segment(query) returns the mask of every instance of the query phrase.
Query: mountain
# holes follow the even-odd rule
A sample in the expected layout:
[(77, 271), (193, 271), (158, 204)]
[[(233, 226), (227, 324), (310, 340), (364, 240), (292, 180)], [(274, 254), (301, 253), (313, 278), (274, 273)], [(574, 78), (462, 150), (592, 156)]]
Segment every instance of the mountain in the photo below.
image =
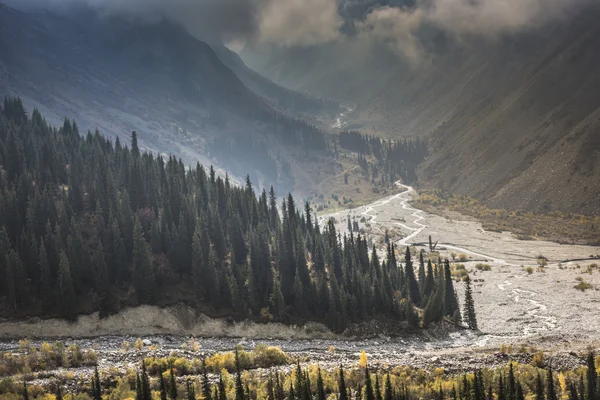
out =
[[(480, 198), (489, 206), (517, 210), (578, 212), (597, 215), (600, 211), (600, 95), (596, 89), (600, 81), (600, 55), (596, 49), (600, 46), (599, 7), (590, 6), (582, 12), (534, 31), (511, 35), (493, 40), (474, 39), (459, 43), (442, 32), (429, 32), (421, 41), (427, 55), (415, 63), (374, 46), (366, 49), (357, 43), (345, 43), (283, 53), (269, 49), (246, 49), (241, 53), (249, 65), (277, 82), (294, 89), (321, 93), (357, 104), (349, 120), (353, 127), (391, 137), (418, 136), (429, 140), (431, 157), (420, 167), (420, 184)], [(293, 67), (300, 56), (309, 61), (309, 66)], [(358, 50), (371, 56), (354, 56)]]
[[(309, 149), (317, 159), (326, 147), (323, 135), (319, 130), (297, 119), (295, 114), (272, 102), (277, 96), (278, 86), (250, 73), (242, 64), (237, 67), (249, 81), (275, 92), (269, 100), (250, 90), (209, 45), (193, 37), (182, 27), (166, 20), (150, 20), (100, 15), (87, 7), (59, 14), (48, 10), (20, 11), (0, 4), (0, 94), (20, 95), (28, 108), (36, 107), (46, 115), (50, 122), (61, 124), (66, 115), (80, 122), (83, 131), (99, 129), (104, 134), (126, 138), (135, 130), (144, 148), (155, 152), (181, 154), (187, 162), (213, 163), (241, 178), (250, 172), (259, 182), (290, 190), (311, 176), (294, 165)], [(292, 102), (293, 92), (280, 89), (285, 95), (283, 102)], [(311, 107), (317, 107), (318, 102), (297, 94)]]
[(210, 45), (217, 54), (222, 62), (235, 73), (248, 88), (270, 102), (282, 108), (312, 119), (316, 116), (324, 114), (329, 117), (333, 116), (339, 113), (339, 106), (336, 102), (322, 98), (321, 99), (286, 88), (272, 81), (248, 67), (237, 53), (228, 48), (220, 42), (211, 42)]

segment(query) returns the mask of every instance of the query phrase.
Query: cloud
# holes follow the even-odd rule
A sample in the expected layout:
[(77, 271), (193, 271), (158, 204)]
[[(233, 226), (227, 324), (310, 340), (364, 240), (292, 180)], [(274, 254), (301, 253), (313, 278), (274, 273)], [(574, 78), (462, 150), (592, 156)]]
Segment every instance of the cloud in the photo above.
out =
[(260, 27), (260, 17), (263, 9), (270, 0), (0, 0), (18, 8), (31, 7), (62, 10), (68, 10), (73, 7), (82, 6), (91, 7), (102, 13), (126, 15), (151, 18), (159, 18), (166, 17), (183, 23), (191, 33), (204, 39), (224, 39), (247, 38), (256, 35)]
[(286, 46), (307, 46), (329, 42), (340, 37), (340, 28), (344, 22), (338, 13), (336, 0), (270, 0), (262, 12), (259, 27), (259, 40)]
[(377, 40), (412, 59), (419, 58), (422, 52), (418, 37), (419, 30), (423, 27), (431, 26), (445, 31), (457, 37), (473, 36), (494, 37), (534, 29), (547, 23), (564, 17), (580, 6), (600, 0), (0, 0), (14, 4), (35, 4), (46, 7), (61, 5), (86, 4), (108, 12), (130, 13), (136, 15), (165, 16), (181, 21), (191, 33), (204, 39), (241, 40), (261, 41), (290, 47), (315, 45), (340, 40)]
[(394, 51), (400, 52), (412, 61), (419, 61), (422, 56), (422, 50), (415, 32), (421, 25), (425, 17), (423, 10), (419, 9), (405, 10), (387, 6), (373, 10), (367, 15), (365, 19), (356, 25), (359, 37), (362, 39), (383, 41), (390, 48)]
[(579, 3), (584, 2), (575, 0), (430, 0), (421, 4), (426, 13), (429, 21), (450, 32), (461, 35), (468, 34), (493, 37), (534, 29), (548, 22), (565, 16)]
[[(472, 37), (496, 38), (538, 28), (552, 21), (563, 19), (582, 6), (599, 0), (418, 0), (412, 5), (392, 5), (378, 6), (373, 4), (372, 0), (345, 0), (351, 5), (350, 9), (356, 10), (361, 5), (368, 8), (364, 17), (358, 20), (354, 25), (360, 38), (365, 38), (382, 42), (412, 61), (418, 61), (424, 53), (418, 37), (418, 31), (424, 27), (435, 27), (461, 39)], [(349, 8), (347, 3), (342, 9)]]

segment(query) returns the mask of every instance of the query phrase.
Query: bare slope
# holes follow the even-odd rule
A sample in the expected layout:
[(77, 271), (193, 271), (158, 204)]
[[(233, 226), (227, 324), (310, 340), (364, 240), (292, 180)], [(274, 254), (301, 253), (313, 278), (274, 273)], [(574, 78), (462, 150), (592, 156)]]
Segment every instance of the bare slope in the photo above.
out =
[[(592, 7), (568, 20), (541, 29), (492, 41), (469, 40), (459, 44), (438, 31), (421, 40), (429, 55), (416, 66), (375, 48), (366, 50), (355, 43), (344, 43), (326, 51), (322, 48), (285, 52), (283, 57), (275, 51), (260, 49), (262, 57), (252, 57), (252, 48), (241, 53), (250, 64), (278, 82), (296, 89), (328, 93), (358, 104), (349, 121), (352, 127), (393, 137), (418, 135), (431, 138), (432, 155), (420, 171), (421, 183), (480, 198), (491, 207), (532, 210), (545, 212), (557, 210), (595, 214), (600, 213), (600, 93), (597, 89), (600, 82), (600, 54), (597, 50), (600, 44), (599, 8)], [(303, 58), (307, 60), (301, 68), (295, 68), (295, 61)]]

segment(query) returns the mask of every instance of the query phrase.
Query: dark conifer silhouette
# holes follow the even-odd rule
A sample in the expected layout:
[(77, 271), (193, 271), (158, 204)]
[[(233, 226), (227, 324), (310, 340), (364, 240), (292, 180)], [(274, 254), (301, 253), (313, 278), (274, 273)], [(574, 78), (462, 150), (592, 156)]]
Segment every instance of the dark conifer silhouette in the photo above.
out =
[[(129, 147), (116, 138), (114, 143), (97, 132), (80, 135), (75, 123), (67, 119), (59, 129), (49, 126), (37, 110), (28, 118), (19, 99), (6, 98), (0, 113), (0, 168), (7, 173), (0, 174), (0, 273), (4, 278), (0, 283), (0, 305), (10, 318), (39, 314), (75, 318), (78, 314), (100, 311), (102, 316), (119, 311), (124, 305), (153, 304), (178, 301), (231, 315), (235, 319), (263, 319), (295, 323), (310, 320), (322, 322), (340, 333), (350, 324), (375, 317), (397, 320), (417, 329), (420, 324), (416, 307), (425, 307), (436, 288), (445, 291), (444, 280), (435, 280), (429, 262), (425, 276), (420, 265), (420, 281), (416, 280), (409, 248), (403, 264), (396, 261), (394, 246), (390, 240), (387, 260), (381, 260), (360, 234), (340, 235), (332, 222), (320, 227), (309, 205), (300, 209), (292, 195), (287, 196), (280, 213), (274, 188), (257, 195), (249, 178), (239, 187), (199, 164), (189, 169), (174, 156), (158, 156), (142, 151), (138, 142), (143, 133), (132, 132)], [(410, 142), (379, 142), (369, 139), (370, 152), (378, 158), (403, 157), (418, 161), (426, 152), (424, 145)], [(315, 145), (321, 140), (309, 129), (302, 136)], [(403, 165), (386, 174), (396, 176), (410, 174)]]

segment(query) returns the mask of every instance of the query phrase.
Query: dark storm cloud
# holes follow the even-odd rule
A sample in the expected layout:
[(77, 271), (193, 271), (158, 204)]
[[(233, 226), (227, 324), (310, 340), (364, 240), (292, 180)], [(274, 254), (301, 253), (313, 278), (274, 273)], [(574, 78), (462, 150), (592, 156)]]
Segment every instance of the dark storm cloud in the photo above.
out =
[(261, 41), (287, 46), (305, 46), (340, 40), (348, 40), (348, 34), (362, 41), (381, 40), (408, 56), (417, 57), (421, 50), (415, 34), (421, 27), (427, 25), (434, 26), (456, 36), (476, 36), (495, 37), (535, 28), (568, 15), (574, 8), (600, 0), (9, 0), (23, 4), (54, 5), (87, 4), (109, 12), (133, 13), (137, 15), (166, 16), (181, 21), (191, 33), (203, 37), (212, 36), (227, 40), (237, 39)]

